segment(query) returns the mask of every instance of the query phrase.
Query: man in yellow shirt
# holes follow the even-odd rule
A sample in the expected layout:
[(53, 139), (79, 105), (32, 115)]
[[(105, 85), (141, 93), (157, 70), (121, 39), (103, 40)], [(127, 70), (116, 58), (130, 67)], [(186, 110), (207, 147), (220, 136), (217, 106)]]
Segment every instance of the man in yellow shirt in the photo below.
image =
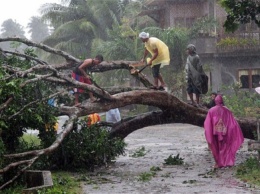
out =
[[(152, 56), (150, 60), (149, 59), (147, 65), (150, 65), (152, 69), (152, 73), (154, 78), (154, 84), (153, 89), (158, 89), (163, 90), (166, 85), (160, 73), (160, 68), (164, 66), (165, 65), (169, 65), (170, 61), (170, 58), (168, 46), (162, 41), (160, 39), (153, 37), (149, 37), (149, 33), (143, 32), (139, 33), (139, 37), (145, 45), (145, 48), (144, 55), (141, 61), (144, 62), (146, 57), (149, 52)], [(159, 85), (159, 80), (161, 84)]]

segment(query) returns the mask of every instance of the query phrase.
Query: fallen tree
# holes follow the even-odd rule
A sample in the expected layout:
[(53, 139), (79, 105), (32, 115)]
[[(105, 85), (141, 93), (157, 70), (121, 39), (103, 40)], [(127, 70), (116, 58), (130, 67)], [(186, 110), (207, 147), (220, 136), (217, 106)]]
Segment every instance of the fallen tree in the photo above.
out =
[[(66, 136), (73, 130), (74, 121), (81, 117), (93, 113), (106, 111), (112, 108), (123, 107), (133, 104), (140, 104), (158, 107), (160, 111), (149, 112), (126, 119), (114, 124), (110, 136), (124, 138), (134, 131), (144, 127), (158, 124), (177, 123), (186, 123), (202, 127), (208, 110), (192, 106), (179, 99), (170, 93), (163, 91), (148, 89), (152, 85), (145, 75), (136, 71), (134, 65), (138, 62), (134, 61), (114, 61), (110, 62), (104, 61), (99, 65), (94, 67), (91, 71), (101, 73), (107, 71), (118, 69), (127, 69), (131, 75), (140, 80), (144, 87), (136, 88), (105, 88), (95, 85), (89, 85), (78, 82), (71, 78), (70, 74), (65, 70), (69, 70), (82, 61), (65, 52), (54, 49), (42, 44), (37, 44), (26, 39), (16, 38), (0, 38), (0, 42), (11, 41), (19, 42), (31, 47), (41, 49), (49, 53), (62, 57), (66, 61), (60, 64), (49, 64), (48, 62), (40, 60), (37, 56), (1, 50), (0, 55), (4, 62), (0, 66), (8, 73), (1, 79), (7, 82), (14, 78), (19, 80), (19, 88), (22, 89), (29, 85), (42, 81), (61, 86), (59, 90), (47, 95), (43, 95), (40, 99), (35, 99), (29, 103), (25, 104), (21, 109), (8, 117), (9, 120), (23, 114), (26, 108), (61, 94), (65, 94), (69, 93), (69, 89), (75, 87), (80, 87), (92, 92), (100, 99), (95, 102), (84, 101), (79, 107), (65, 105), (57, 108), (60, 115), (68, 115), (69, 119), (63, 131), (59, 134), (54, 142), (49, 147), (39, 150), (30, 151), (21, 153), (15, 153), (4, 155), (5, 159), (16, 159), (17, 161), (9, 164), (0, 170), (0, 174), (7, 172), (9, 170), (18, 166), (23, 166), (15, 176), (0, 187), (0, 190), (11, 183), (37, 160), (42, 155), (48, 154), (57, 149)], [(254, 133), (256, 130), (256, 118), (237, 118), (245, 137), (250, 139), (254, 139)], [(8, 59), (11, 56), (15, 56), (25, 60), (29, 61), (34, 65), (29, 65), (26, 69), (12, 66)], [(1, 115), (16, 99), (11, 95), (1, 102), (0, 107)]]

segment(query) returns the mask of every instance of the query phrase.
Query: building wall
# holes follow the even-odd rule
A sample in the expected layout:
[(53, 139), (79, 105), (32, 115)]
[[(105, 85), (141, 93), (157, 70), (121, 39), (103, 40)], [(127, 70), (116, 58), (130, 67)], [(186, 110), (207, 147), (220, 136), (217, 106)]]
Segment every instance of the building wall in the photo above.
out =
[[(238, 69), (247, 68), (260, 68), (260, 57), (259, 53), (260, 49), (260, 45), (255, 49), (259, 49), (252, 52), (248, 48), (244, 48), (244, 50), (235, 52), (231, 50), (227, 51), (222, 49), (217, 49), (217, 42), (221, 39), (229, 36), (230, 38), (237, 37), (244, 38), (253, 35), (245, 31), (238, 30), (235, 34), (227, 34), (222, 26), (226, 19), (226, 13), (224, 9), (217, 3), (217, 0), (171, 0), (173, 1), (158, 0), (156, 5), (160, 6), (165, 8), (165, 11), (161, 13), (164, 20), (164, 28), (173, 27), (178, 25), (182, 26), (187, 27), (192, 24), (192, 20), (200, 17), (207, 16), (214, 16), (217, 21), (219, 25), (216, 29), (217, 37), (200, 37), (196, 39), (191, 41), (196, 47), (197, 51), (200, 56), (202, 63), (210, 66), (211, 71), (210, 75), (211, 75), (210, 79), (212, 82), (212, 91), (219, 91), (223, 85), (230, 85), (238, 81), (239, 81), (238, 73)], [(253, 37), (257, 37), (260, 41), (260, 29), (259, 27)]]
[(172, 3), (167, 6), (167, 9), (170, 10), (169, 13), (170, 16), (168, 17), (170, 18), (169, 27), (172, 27), (178, 25), (181, 20), (183, 20), (183, 26), (187, 26), (185, 25), (188, 19), (192, 19), (195, 21), (196, 18), (203, 17), (203, 16), (208, 15), (208, 2), (200, 3), (192, 2), (194, 3)]
[(230, 85), (234, 83), (239, 82), (241, 83), (238, 73), (240, 69), (260, 69), (260, 57), (256, 55), (257, 56), (250, 56), (250, 57), (241, 55), (243, 56), (229, 57), (220, 57), (216, 58), (216, 65), (218, 65), (221, 69), (221, 74), (222, 78), (221, 80), (222, 84), (229, 85)]
[(198, 51), (198, 54), (205, 53), (215, 53), (216, 51), (216, 38), (214, 37), (198, 37), (198, 38), (191, 40), (191, 43), (195, 45)]
[[(211, 89), (216, 92), (221, 90), (223, 86), (230, 86), (235, 83), (240, 82), (238, 71), (242, 69), (259, 69), (260, 72), (260, 56), (254, 55), (256, 56), (251, 56), (249, 57), (245, 55), (239, 55), (239, 54), (232, 56), (217, 56), (214, 54), (209, 55), (201, 54), (200, 56), (202, 64), (206, 67), (206, 65), (210, 67), (211, 75), (210, 77), (211, 81)], [(248, 90), (250, 90), (249, 87)]]

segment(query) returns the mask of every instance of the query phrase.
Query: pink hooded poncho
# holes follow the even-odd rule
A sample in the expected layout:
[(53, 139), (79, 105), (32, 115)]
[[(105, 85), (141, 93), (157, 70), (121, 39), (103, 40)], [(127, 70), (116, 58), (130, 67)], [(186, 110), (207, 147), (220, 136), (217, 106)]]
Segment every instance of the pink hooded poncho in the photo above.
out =
[(239, 125), (235, 119), (231, 111), (223, 105), (223, 99), (219, 94), (215, 99), (216, 106), (212, 107), (208, 112), (206, 119), (204, 123), (205, 132), (205, 136), (213, 155), (217, 165), (217, 167), (221, 167), (232, 166), (235, 164), (235, 156), (237, 151), (240, 147), (244, 140), (242, 132)]

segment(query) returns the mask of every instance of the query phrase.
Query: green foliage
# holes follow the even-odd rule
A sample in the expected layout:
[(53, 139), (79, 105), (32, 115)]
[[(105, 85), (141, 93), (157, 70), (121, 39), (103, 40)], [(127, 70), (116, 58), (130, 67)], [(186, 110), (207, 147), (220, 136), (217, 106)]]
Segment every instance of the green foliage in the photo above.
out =
[(240, 90), (240, 84), (238, 83), (236, 83), (232, 85), (226, 88), (227, 87), (223, 87), (223, 89), (230, 89), (228, 90), (233, 91), (231, 94), (223, 96), (225, 106), (226, 106), (232, 111), (235, 116), (240, 117), (257, 117), (257, 110), (256, 112), (257, 107), (260, 107), (260, 103), (259, 96), (260, 95), (246, 91)]
[[(83, 127), (78, 133), (76, 129), (68, 135), (57, 150), (48, 156), (44, 156), (41, 160), (36, 163), (37, 168), (46, 168), (71, 169), (83, 168), (93, 170), (95, 165), (99, 165), (98, 166), (110, 161), (119, 155), (124, 154), (124, 149), (125, 145), (124, 141), (118, 138), (111, 138), (106, 130), (95, 125), (87, 126), (86, 120), (83, 120), (78, 123)], [(47, 145), (52, 143), (52, 139), (56, 137), (50, 130), (42, 140)]]
[(155, 175), (156, 177), (156, 172), (161, 171), (163, 170), (159, 167), (157, 166), (153, 166), (151, 167), (149, 172), (144, 172), (140, 174), (139, 175), (137, 179), (139, 181), (143, 182), (147, 182), (151, 180)]
[(250, 157), (243, 163), (238, 166), (236, 170), (236, 176), (243, 181), (248, 183), (260, 186), (260, 163), (258, 159), (254, 157)]
[(17, 152), (21, 152), (26, 151), (33, 150), (41, 148), (40, 145), (41, 147), (41, 142), (39, 138), (35, 135), (29, 134), (24, 133), (26, 134), (23, 134), (23, 136), (19, 138), (19, 143), (20, 141), (18, 148), (17, 147)]
[(171, 154), (167, 159), (163, 160), (166, 162), (163, 164), (170, 165), (180, 165), (184, 164), (184, 160), (183, 162), (184, 159), (179, 156), (179, 154), (178, 154), (175, 156), (173, 158)]
[(118, 0), (101, 0), (97, 1), (89, 0), (87, 1), (73, 1), (66, 6), (49, 4), (49, 6), (45, 6), (42, 11), (44, 12), (43, 19), (48, 20), (54, 28), (54, 32), (52, 34), (49, 38), (45, 40), (45, 43), (55, 48), (62, 47), (64, 51), (71, 53), (77, 56), (83, 56), (87, 54), (89, 58), (91, 53), (96, 47), (92, 47), (93, 41), (97, 39), (104, 40), (108, 39), (107, 29), (112, 29), (113, 26), (120, 24), (120, 20), (123, 16), (122, 15), (130, 1), (126, 1), (122, 2)]
[[(69, 172), (52, 172), (53, 186), (54, 187), (42, 189), (37, 191), (37, 194), (76, 194), (81, 193), (80, 180), (71, 173)], [(22, 193), (22, 191), (24, 188), (24, 186), (20, 185), (15, 185), (11, 187), (13, 188), (4, 189), (3, 191), (0, 191), (0, 194), (13, 194)]]
[(260, 22), (259, 18), (260, 10), (260, 6), (259, 1), (249, 0), (238, 0), (240, 1), (232, 0), (220, 0), (220, 5), (226, 10), (227, 14), (227, 18), (224, 24), (224, 27), (227, 32), (233, 32), (237, 30), (240, 24), (244, 24), (248, 23), (253, 22), (259, 27), (260, 27)]
[(31, 40), (35, 42), (40, 42), (44, 39), (49, 35), (48, 25), (44, 23), (43, 22), (40, 17), (33, 16), (28, 24), (29, 32), (30, 34), (31, 32)]
[(258, 40), (256, 39), (249, 38), (245, 39), (232, 37), (226, 37), (228, 38), (221, 39), (217, 44), (218, 47), (222, 47), (226, 48), (231, 47), (245, 47), (254, 46), (258, 45)]
[[(35, 77), (35, 75), (31, 73), (24, 77), (16, 76), (16, 72), (26, 70), (35, 64), (29, 60), (13, 56), (9, 56), (5, 58), (1, 58), (0, 63), (0, 93), (1, 115), (0, 119), (1, 147), (1, 154), (9, 154), (40, 148), (31, 142), (22, 141), (21, 137), (22, 137), (26, 129), (45, 131), (45, 123), (56, 123), (56, 118), (57, 110), (54, 108), (49, 106), (46, 102), (51, 89), (52, 89), (49, 84), (48, 87), (44, 81), (30, 82), (24, 85), (20, 85), (26, 82), (30, 79)], [(1, 175), (1, 184), (9, 180), (17, 173), (18, 168), (14, 168)], [(11, 162), (15, 162), (2, 157), (1, 158), (1, 167), (5, 166)], [(34, 51), (31, 49), (27, 49), (23, 52), (30, 56), (35, 57)], [(36, 74), (46, 73), (40, 71)], [(6, 107), (2, 106), (6, 104)]]
[(151, 167), (149, 172), (144, 172), (139, 175), (137, 179), (138, 181), (147, 182), (151, 180), (155, 175), (156, 177), (156, 172), (161, 171), (163, 170), (159, 167), (153, 166)]
[(255, 171), (260, 171), (260, 168), (259, 164), (260, 164), (257, 158), (253, 157), (248, 158), (243, 164), (242, 164), (237, 167), (237, 171), (236, 174), (239, 175), (243, 175), (247, 174), (252, 173)]
[(2, 29), (1, 30), (2, 34), (1, 32), (1, 37), (8, 37), (17, 36), (23, 38), (25, 38), (25, 31), (24, 31), (22, 26), (18, 23), (15, 21), (11, 19), (7, 19), (9, 20), (5, 20), (1, 25)]
[(40, 190), (38, 190), (37, 194), (68, 194), (66, 193), (72, 194), (76, 194), (81, 192), (80, 186), (80, 182), (78, 181), (76, 177), (74, 177), (71, 173), (65, 172), (56, 172), (52, 173), (53, 181), (54, 186), (51, 188)]
[(154, 172), (158, 171), (162, 171), (162, 169), (160, 167), (156, 166), (152, 166), (150, 169), (150, 171), (154, 171)]
[(141, 173), (138, 177), (137, 180), (143, 182), (147, 182), (151, 180), (152, 178), (153, 177), (157, 174), (153, 171), (150, 172), (145, 172)]
[(210, 17), (207, 16), (207, 17), (198, 18), (193, 25), (190, 31), (190, 34), (192, 38), (196, 38), (200, 35), (214, 36), (217, 35), (213, 33), (215, 33), (215, 29), (217, 26), (217, 22), (214, 18)]
[(135, 158), (140, 157), (141, 157), (145, 156), (148, 151), (146, 150), (144, 146), (143, 146), (139, 148), (131, 155), (130, 156)]
[(22, 191), (24, 188), (24, 186), (15, 184), (10, 188), (6, 188), (2, 190), (0, 190), (0, 194), (17, 194), (20, 193), (18, 194), (22, 193)]
[[(1, 113), (0, 123), (1, 131), (2, 131), (1, 136), (5, 146), (7, 153), (14, 153), (19, 145), (19, 137), (21, 137), (26, 129), (37, 129), (55, 118), (56, 110), (53, 108), (47, 105), (46, 101), (42, 100), (43, 96), (42, 91), (45, 90), (47, 94), (47, 88), (44, 82), (35, 82), (21, 87), (21, 83), (26, 81), (30, 77), (21, 78), (17, 77), (16, 79), (12, 70), (8, 70), (2, 66), (0, 68), (0, 104), (6, 103), (9, 100), (13, 100), (8, 104), (8, 108), (3, 109)], [(29, 60), (22, 60), (16, 57), (7, 57), (4, 61), (1, 61), (1, 64), (11, 65), (13, 69), (18, 68), (21, 70), (25, 70), (33, 65)], [(34, 56), (33, 51), (34, 50), (28, 49), (25, 52), (27, 55)]]

